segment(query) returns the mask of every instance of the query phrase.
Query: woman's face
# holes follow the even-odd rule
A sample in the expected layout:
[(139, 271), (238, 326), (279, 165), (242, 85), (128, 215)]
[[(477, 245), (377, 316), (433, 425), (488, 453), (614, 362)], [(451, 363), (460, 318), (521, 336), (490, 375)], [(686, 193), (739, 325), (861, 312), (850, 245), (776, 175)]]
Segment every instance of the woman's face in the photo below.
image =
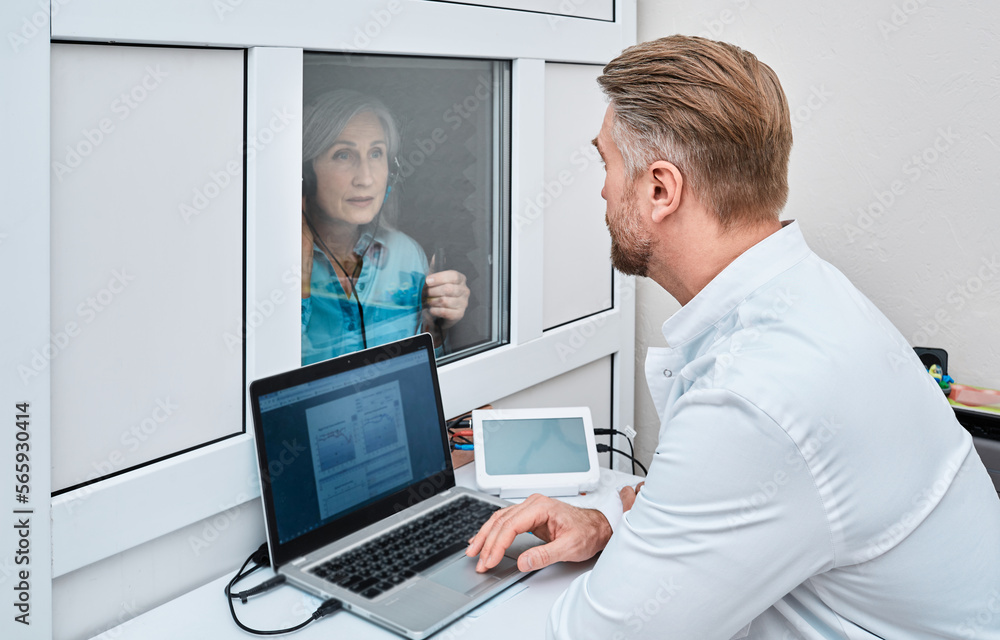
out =
[(388, 176), (387, 143), (385, 133), (381, 123), (374, 113), (366, 110), (352, 118), (331, 147), (313, 161), (313, 166), (317, 179), (317, 188), (315, 202), (321, 214), (326, 216), (329, 221), (337, 221), (354, 225), (361, 225), (372, 221), (381, 207), (385, 198)]

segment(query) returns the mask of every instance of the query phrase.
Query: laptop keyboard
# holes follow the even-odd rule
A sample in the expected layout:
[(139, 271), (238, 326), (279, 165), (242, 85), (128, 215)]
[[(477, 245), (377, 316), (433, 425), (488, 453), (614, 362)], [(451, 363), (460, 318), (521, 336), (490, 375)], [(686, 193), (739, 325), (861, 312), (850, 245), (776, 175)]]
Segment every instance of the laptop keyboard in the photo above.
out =
[(312, 574), (371, 599), (380, 595), (442, 560), (467, 547), (468, 541), (499, 506), (466, 496), (447, 503), (417, 519), (390, 530), (375, 539), (310, 569)]

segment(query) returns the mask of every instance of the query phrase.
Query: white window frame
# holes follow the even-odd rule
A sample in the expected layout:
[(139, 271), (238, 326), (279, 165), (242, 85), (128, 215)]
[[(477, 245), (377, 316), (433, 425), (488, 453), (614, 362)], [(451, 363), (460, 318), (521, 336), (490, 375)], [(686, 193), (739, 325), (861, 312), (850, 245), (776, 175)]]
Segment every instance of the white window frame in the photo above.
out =
[[(534, 385), (605, 356), (613, 356), (613, 427), (632, 425), (634, 338), (634, 283), (629, 277), (614, 276), (614, 308), (543, 332), (541, 278), (544, 219), (524, 220), (518, 217), (518, 204), (543, 189), (545, 61), (603, 64), (635, 41), (635, 0), (615, 0), (615, 22), (415, 0), (387, 0), (344, 3), (203, 1), (197, 0), (52, 0), (51, 38), (60, 40), (249, 48), (247, 136), (264, 127), (273, 109), (285, 107), (301, 113), (302, 50), (354, 50), (376, 53), (492, 58), (512, 60), (510, 343), (441, 367), (440, 375), (445, 414), (454, 415)], [(206, 518), (259, 495), (251, 424), (244, 434), (60, 495), (52, 500), (53, 576), (60, 576)], [(300, 133), (275, 139), (266, 152), (247, 161), (247, 309), (280, 283), (281, 274), (299, 261), (298, 227), (268, 213), (299, 199)], [(247, 339), (247, 381), (298, 365), (298, 308), (285, 304), (258, 334)], [(28, 183), (17, 187), (28, 193), (48, 193), (48, 165), (37, 169)], [(377, 35), (366, 47), (355, 47), (359, 27)], [(34, 276), (36, 288), (49, 292), (48, 268)], [(203, 478), (222, 476), (222, 482), (207, 487)], [(47, 223), (32, 232), (48, 237)], [(234, 10), (217, 15), (219, 4)]]

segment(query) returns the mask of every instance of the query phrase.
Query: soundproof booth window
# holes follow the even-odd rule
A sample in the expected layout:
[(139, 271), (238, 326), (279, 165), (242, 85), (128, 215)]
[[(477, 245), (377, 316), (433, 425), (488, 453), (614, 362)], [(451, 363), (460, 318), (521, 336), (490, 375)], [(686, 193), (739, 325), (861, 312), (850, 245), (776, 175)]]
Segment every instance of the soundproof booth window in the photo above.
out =
[(304, 365), (423, 332), (431, 333), (439, 363), (451, 361), (507, 342), (508, 303), (507, 264), (510, 66), (506, 61), (363, 55), (307, 52), (304, 56), (303, 87), (302, 204), (302, 303), (301, 360)]

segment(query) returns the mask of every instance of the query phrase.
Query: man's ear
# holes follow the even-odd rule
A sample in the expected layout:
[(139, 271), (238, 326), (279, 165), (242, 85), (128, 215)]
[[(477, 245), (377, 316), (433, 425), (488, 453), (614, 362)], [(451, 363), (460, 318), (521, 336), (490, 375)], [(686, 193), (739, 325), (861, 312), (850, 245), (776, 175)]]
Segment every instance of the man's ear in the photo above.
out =
[(683, 193), (683, 176), (679, 170), (674, 164), (667, 161), (656, 161), (650, 165), (647, 171), (647, 181), (648, 197), (652, 207), (652, 222), (657, 223), (662, 222), (665, 218), (679, 208)]

